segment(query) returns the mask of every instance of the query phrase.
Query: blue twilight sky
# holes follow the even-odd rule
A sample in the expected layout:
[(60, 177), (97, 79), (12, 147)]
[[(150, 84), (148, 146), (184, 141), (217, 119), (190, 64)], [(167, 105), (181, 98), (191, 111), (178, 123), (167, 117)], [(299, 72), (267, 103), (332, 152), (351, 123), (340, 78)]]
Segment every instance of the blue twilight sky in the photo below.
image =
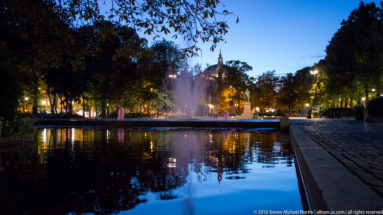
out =
[[(218, 44), (218, 48), (212, 53), (209, 49), (211, 44), (199, 44), (203, 51), (201, 56), (189, 60), (189, 65), (200, 64), (206, 69), (206, 64), (216, 64), (218, 58), (219, 50), (222, 51), (224, 62), (231, 60), (238, 60), (246, 62), (254, 69), (248, 73), (251, 76), (257, 76), (267, 71), (275, 70), (277, 74), (283, 75), (287, 73), (292, 73), (306, 66), (311, 66), (325, 56), (325, 48), (335, 32), (339, 29), (341, 21), (348, 18), (350, 12), (359, 6), (360, 0), (224, 0), (223, 2), (226, 7), (239, 17), (240, 22), (235, 25), (235, 17), (226, 17), (230, 28), (229, 32), (226, 36), (226, 43), (222, 43)], [(179, 40), (176, 43), (184, 47), (189, 43)], [(378, 4), (377, 0), (373, 1)]]

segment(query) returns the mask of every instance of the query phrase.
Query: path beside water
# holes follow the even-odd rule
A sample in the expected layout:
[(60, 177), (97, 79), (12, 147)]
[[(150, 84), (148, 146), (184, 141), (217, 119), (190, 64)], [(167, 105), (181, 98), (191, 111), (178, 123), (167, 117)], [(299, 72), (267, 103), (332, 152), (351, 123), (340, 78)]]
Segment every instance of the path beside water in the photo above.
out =
[(383, 123), (378, 123), (364, 122), (347, 119), (302, 119), (290, 119), (290, 135), (302, 174), (308, 195), (313, 209), (324, 209), (337, 210), (346, 209), (383, 210)]

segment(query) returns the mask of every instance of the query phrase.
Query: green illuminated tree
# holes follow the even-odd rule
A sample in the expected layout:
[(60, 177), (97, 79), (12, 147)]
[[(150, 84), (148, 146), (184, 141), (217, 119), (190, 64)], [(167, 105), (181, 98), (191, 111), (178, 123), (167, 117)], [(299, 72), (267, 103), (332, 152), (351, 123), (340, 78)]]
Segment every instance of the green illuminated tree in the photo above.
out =
[[(234, 60), (230, 61), (227, 61), (226, 64), (228, 67), (227, 76), (223, 84), (227, 87), (231, 86), (236, 89), (235, 90), (234, 96), (238, 103), (239, 104), (240, 104), (240, 100), (243, 99), (243, 95), (246, 89), (249, 87), (250, 83), (250, 77), (245, 73), (253, 69), (252, 68), (252, 67), (245, 62), (242, 62), (238, 60)], [(238, 108), (240, 108), (239, 105)]]
[(383, 47), (383, 33), (382, 8), (377, 6), (373, 3), (366, 4), (361, 2), (359, 8), (351, 12), (347, 20), (343, 21), (340, 28), (333, 37), (326, 49), (326, 56), (328, 83), (327, 88), (331, 93), (338, 94), (340, 98), (344, 95), (352, 96), (357, 90), (359, 95), (364, 92), (367, 104), (371, 88), (376, 88), (380, 91), (379, 84), (379, 80), (381, 80), (383, 63), (382, 59)]
[(258, 89), (255, 96), (257, 99), (257, 103), (259, 106), (263, 111), (268, 108), (275, 108), (277, 104), (277, 94), (276, 90), (278, 86), (278, 84), (279, 78), (275, 75), (275, 71), (269, 71), (265, 73), (258, 77), (256, 85), (257, 85), (257, 89)]

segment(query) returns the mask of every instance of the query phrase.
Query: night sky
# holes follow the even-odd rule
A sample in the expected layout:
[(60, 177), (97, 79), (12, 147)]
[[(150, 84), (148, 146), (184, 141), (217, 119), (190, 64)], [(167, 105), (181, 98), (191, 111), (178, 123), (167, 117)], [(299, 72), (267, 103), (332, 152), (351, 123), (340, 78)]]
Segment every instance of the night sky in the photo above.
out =
[[(207, 63), (211, 65), (217, 63), (219, 50), (221, 49), (224, 61), (233, 60), (238, 60), (246, 62), (254, 68), (249, 74), (252, 76), (257, 76), (267, 71), (275, 70), (277, 74), (283, 75), (287, 73), (292, 73), (306, 66), (311, 66), (325, 56), (325, 48), (335, 32), (339, 29), (342, 20), (347, 19), (351, 11), (357, 8), (361, 1), (357, 0), (241, 0), (224, 0), (225, 7), (239, 17), (240, 22), (235, 24), (236, 17), (234, 16), (224, 18), (228, 21), (230, 29), (226, 37), (226, 43), (220, 43), (217, 50), (211, 53), (209, 44), (199, 44), (203, 51), (202, 56), (189, 60), (189, 64), (193, 65), (199, 63), (205, 69)], [(189, 44), (179, 39), (176, 43), (183, 47)]]

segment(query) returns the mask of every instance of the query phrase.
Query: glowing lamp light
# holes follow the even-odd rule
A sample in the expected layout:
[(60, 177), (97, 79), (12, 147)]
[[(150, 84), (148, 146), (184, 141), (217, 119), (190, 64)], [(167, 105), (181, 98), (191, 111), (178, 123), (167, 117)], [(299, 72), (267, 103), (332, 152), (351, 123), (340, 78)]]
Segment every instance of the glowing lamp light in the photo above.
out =
[(255, 108), (258, 113), (260, 110), (260, 109), (261, 108), (257, 107)]
[(365, 101), (367, 99), (363, 97), (362, 100), (363, 101)]
[(319, 72), (316, 68), (315, 70), (311, 70), (310, 73), (310, 74), (315, 75), (319, 73)]
[(169, 74), (168, 77), (174, 79), (178, 76), (175, 74)]
[(46, 100), (42, 100), (42, 105), (46, 105), (47, 103), (47, 101)]
[(375, 92), (375, 88), (372, 88), (371, 91), (374, 92)]
[(214, 105), (212, 104), (208, 104), (209, 109), (213, 109), (214, 107)]
[(24, 100), (27, 101), (29, 100), (29, 97), (25, 97)]
[(306, 103), (305, 106), (308, 107), (311, 105), (308, 103)]

